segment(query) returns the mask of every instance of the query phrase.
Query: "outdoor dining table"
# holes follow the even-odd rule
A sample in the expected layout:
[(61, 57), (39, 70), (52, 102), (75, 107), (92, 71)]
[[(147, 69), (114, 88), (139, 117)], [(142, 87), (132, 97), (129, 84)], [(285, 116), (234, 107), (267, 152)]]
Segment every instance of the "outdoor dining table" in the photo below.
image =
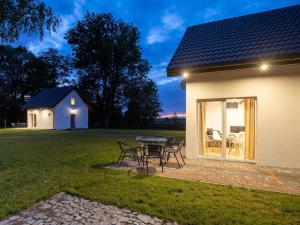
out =
[(137, 141), (142, 142), (145, 144), (160, 144), (165, 145), (168, 140), (168, 138), (167, 137), (157, 136), (145, 136), (137, 138)]
[[(160, 161), (160, 166), (162, 166), (162, 171), (163, 169), (162, 158), (163, 154), (163, 150), (166, 145), (168, 141), (168, 139), (167, 137), (157, 136), (142, 136), (144, 137), (139, 137), (135, 139), (139, 142), (142, 142), (144, 146), (143, 147), (147, 146), (148, 148), (148, 154), (147, 154), (149, 157), (149, 150), (152, 149), (154, 150), (155, 148), (154, 154), (155, 152), (160, 154), (158, 156)], [(145, 149), (143, 149), (143, 159), (145, 156)], [(148, 171), (148, 165), (147, 166), (147, 173)], [(159, 147), (159, 153), (157, 150)], [(146, 163), (148, 164), (148, 162)], [(143, 162), (144, 164), (144, 161)]]

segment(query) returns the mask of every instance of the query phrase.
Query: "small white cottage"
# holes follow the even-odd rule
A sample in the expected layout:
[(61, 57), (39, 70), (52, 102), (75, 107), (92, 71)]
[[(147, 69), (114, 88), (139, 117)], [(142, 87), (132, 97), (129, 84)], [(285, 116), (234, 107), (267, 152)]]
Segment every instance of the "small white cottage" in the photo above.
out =
[(22, 107), (27, 110), (27, 128), (48, 129), (79, 129), (88, 128), (88, 106), (87, 102), (83, 99), (76, 88), (72, 86), (67, 86), (63, 87), (60, 87), (45, 89), (35, 96)]

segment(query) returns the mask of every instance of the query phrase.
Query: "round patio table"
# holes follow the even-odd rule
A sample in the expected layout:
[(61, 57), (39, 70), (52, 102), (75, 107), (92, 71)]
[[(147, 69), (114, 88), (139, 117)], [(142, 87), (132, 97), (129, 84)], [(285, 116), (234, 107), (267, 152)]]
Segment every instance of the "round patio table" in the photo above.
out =
[(168, 140), (168, 138), (159, 136), (144, 136), (136, 139), (138, 140), (136, 141), (142, 142), (146, 144), (165, 144)]
[[(164, 149), (165, 146), (168, 140), (168, 138), (167, 137), (157, 136), (142, 136), (144, 137), (139, 137), (135, 139), (139, 142), (141, 142), (144, 144), (142, 156), (143, 160), (143, 166), (144, 164), (144, 157), (146, 157), (147, 172), (148, 174), (148, 157), (155, 157), (155, 154), (157, 158), (159, 158), (160, 163), (159, 164), (161, 167), (162, 165), (162, 173), (163, 171), (163, 165), (162, 160)], [(145, 151), (146, 149), (145, 148), (147, 145), (147, 152)], [(151, 152), (148, 151), (152, 150), (151, 151)]]

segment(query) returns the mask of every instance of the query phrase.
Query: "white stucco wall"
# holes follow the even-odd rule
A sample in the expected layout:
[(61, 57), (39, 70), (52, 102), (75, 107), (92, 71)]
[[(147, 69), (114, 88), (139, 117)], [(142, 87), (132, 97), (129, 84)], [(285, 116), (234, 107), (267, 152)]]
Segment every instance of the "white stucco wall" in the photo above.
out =
[(216, 72), (204, 74), (193, 74), (188, 79), (186, 85), (186, 112), (187, 116), (186, 135), (186, 148), (188, 158), (196, 158), (199, 156), (200, 142), (197, 99), (221, 98), (244, 97), (257, 97), (256, 120), (256, 158), (255, 160), (258, 164), (271, 166), (300, 168), (300, 65), (295, 65), (272, 67), (267, 72), (262, 72), (257, 69), (238, 70), (234, 71)]
[[(76, 128), (82, 129), (84, 128), (88, 128), (88, 108), (86, 104), (74, 89), (73, 91), (68, 94), (54, 109), (55, 113), (54, 118), (54, 128), (57, 129), (69, 129), (71, 126), (70, 117), (71, 119), (71, 110), (74, 110), (76, 113)], [(71, 105), (70, 100), (74, 97), (76, 101), (76, 105)]]
[[(50, 109), (28, 109), (27, 112), (27, 126), (28, 128), (41, 129), (53, 129), (53, 111)], [(29, 114), (36, 114), (37, 120), (37, 127), (32, 127), (31, 124)]]

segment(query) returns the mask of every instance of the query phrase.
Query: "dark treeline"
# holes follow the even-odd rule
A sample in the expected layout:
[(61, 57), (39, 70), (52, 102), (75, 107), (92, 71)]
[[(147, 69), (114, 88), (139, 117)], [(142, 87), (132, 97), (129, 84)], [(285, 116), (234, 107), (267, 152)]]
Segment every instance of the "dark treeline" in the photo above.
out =
[(30, 96), (33, 96), (43, 89), (69, 83), (68, 77), (71, 70), (71, 59), (68, 57), (59, 55), (57, 51), (53, 49), (43, 52), (40, 56), (36, 56), (30, 52), (24, 47), (14, 47), (6, 45), (2, 45), (0, 48), (0, 116), (3, 127), (5, 119), (8, 125), (12, 122), (26, 122), (26, 116), (25, 112), (21, 110), (21, 106), (25, 103), (25, 99)]
[[(3, 29), (11, 22), (9, 17), (0, 21), (1, 38), (0, 55), (0, 126), (4, 126), (4, 119), (8, 125), (13, 122), (26, 122), (25, 113), (21, 107), (29, 96), (33, 96), (43, 89), (63, 85), (76, 85), (84, 96), (90, 101), (92, 108), (90, 115), (90, 125), (98, 127), (144, 127), (156, 118), (161, 109), (158, 97), (158, 91), (156, 85), (147, 75), (151, 67), (147, 60), (142, 58), (142, 50), (139, 44), (140, 38), (140, 33), (134, 25), (116, 19), (110, 14), (103, 14), (87, 13), (84, 18), (76, 23), (74, 27), (68, 30), (65, 37), (72, 50), (72, 56), (60, 55), (56, 49), (49, 49), (38, 55), (34, 55), (24, 47), (14, 47), (7, 45), (18, 39), (19, 34), (6, 32), (6, 37)], [(52, 17), (50, 29), (55, 31), (56, 23), (60, 19), (50, 12)], [(6, 1), (12, 3), (18, 3), (18, 1)], [(26, 33), (26, 29), (19, 29)], [(31, 3), (40, 2), (32, 0)]]

